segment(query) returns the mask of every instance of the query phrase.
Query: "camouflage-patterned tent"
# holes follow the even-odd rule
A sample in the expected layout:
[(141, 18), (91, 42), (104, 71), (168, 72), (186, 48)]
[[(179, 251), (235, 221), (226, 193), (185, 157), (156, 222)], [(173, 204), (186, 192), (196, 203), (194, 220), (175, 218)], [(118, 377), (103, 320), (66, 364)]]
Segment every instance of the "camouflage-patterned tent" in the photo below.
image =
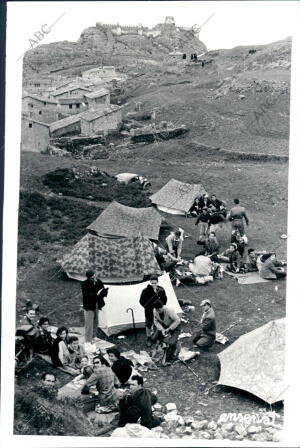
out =
[(221, 363), (221, 373), (218, 384), (225, 385), (245, 390), (257, 396), (270, 404), (283, 400), (283, 395), (285, 390), (284, 375), (285, 341), (285, 319), (283, 318), (278, 320), (272, 321), (242, 336), (226, 349), (218, 355)]
[(160, 274), (161, 272), (156, 260), (151, 242), (147, 239), (140, 236), (128, 238), (113, 239), (100, 237), (90, 234), (86, 234), (73, 248), (70, 253), (64, 256), (60, 264), (69, 277), (78, 280), (84, 280), (86, 270), (91, 269), (106, 283), (123, 283), (134, 281), (141, 281), (145, 275), (152, 274)]

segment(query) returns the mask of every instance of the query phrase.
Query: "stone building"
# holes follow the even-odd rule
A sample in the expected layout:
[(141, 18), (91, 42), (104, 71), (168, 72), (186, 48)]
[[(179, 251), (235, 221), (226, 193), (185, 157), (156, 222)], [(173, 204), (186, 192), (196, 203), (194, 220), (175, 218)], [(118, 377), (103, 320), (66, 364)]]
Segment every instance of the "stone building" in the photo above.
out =
[(70, 134), (74, 135), (76, 134), (80, 134), (81, 130), (81, 122), (80, 115), (82, 114), (77, 114), (65, 118), (55, 122), (50, 125), (50, 133), (51, 137), (58, 137)]
[(84, 99), (82, 98), (58, 98), (58, 108), (61, 114), (73, 115), (85, 111), (88, 107)]
[(32, 95), (29, 94), (22, 97), (22, 112), (30, 118), (37, 120), (38, 122), (49, 123), (56, 121), (60, 118), (59, 115), (59, 111), (57, 106), (57, 102), (40, 96)]
[(117, 79), (118, 77), (115, 71), (115, 67), (113, 66), (104, 66), (102, 67), (98, 67), (82, 72), (82, 79), (85, 81), (89, 81), (96, 82), (109, 79)]
[(53, 99), (58, 100), (58, 98), (82, 98), (85, 93), (91, 92), (91, 90), (85, 87), (78, 85), (68, 85), (58, 90), (54, 91), (50, 94)]
[(50, 129), (50, 125), (46, 123), (40, 122), (32, 118), (22, 115), (21, 134), (21, 150), (26, 151), (41, 152), (46, 151), (49, 143), (50, 134), (49, 129)]
[(97, 109), (93, 111), (88, 111), (81, 114), (81, 133), (84, 135), (89, 135), (100, 132), (108, 133), (109, 131), (116, 130), (121, 126), (122, 120), (122, 107), (115, 105), (109, 105), (109, 106), (102, 108)]
[(88, 93), (85, 94), (84, 97), (88, 105), (89, 110), (90, 109), (95, 109), (100, 105), (104, 105), (109, 106), (110, 104), (110, 94), (108, 90), (104, 88), (100, 88), (102, 89)]

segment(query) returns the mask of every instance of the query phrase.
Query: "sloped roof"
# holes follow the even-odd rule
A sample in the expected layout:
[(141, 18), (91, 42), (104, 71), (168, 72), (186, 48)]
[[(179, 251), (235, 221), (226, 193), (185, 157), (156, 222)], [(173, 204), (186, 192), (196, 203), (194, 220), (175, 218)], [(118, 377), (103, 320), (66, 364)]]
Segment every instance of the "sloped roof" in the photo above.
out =
[(145, 275), (160, 274), (160, 269), (155, 257), (152, 243), (147, 239), (140, 236), (129, 238), (114, 239), (98, 237), (91, 234), (86, 234), (73, 248), (69, 254), (65, 255), (60, 263), (63, 269), (69, 277), (79, 280), (85, 280), (85, 276), (86, 270), (91, 269), (95, 272), (96, 276), (107, 283), (127, 283), (133, 281), (141, 281)]
[(59, 89), (51, 93), (52, 96), (56, 96), (60, 95), (64, 93), (78, 89), (84, 90), (88, 92), (92, 91), (91, 90), (87, 88), (80, 85), (74, 85), (72, 86), (71, 86)]
[(159, 231), (162, 219), (159, 213), (154, 208), (134, 208), (126, 206), (114, 201), (97, 217), (95, 221), (88, 226), (88, 229), (93, 231), (102, 236), (119, 237), (133, 237), (139, 235), (148, 239), (158, 240)]
[(88, 110), (85, 112), (81, 113), (81, 118), (86, 121), (93, 121), (101, 117), (109, 114), (119, 110), (120, 110), (122, 106), (112, 105), (107, 106), (103, 105), (105, 107), (98, 107), (97, 109), (93, 110)]
[(166, 208), (171, 209), (180, 210), (184, 212), (188, 212), (192, 205), (196, 197), (206, 193), (206, 192), (202, 184), (190, 184), (181, 182), (174, 179), (172, 179), (157, 192), (150, 197), (152, 203), (158, 206), (162, 206)]
[(108, 95), (109, 93), (108, 89), (102, 88), (100, 89), (99, 89), (90, 93), (84, 94), (85, 97), (92, 99), (97, 98)]
[(25, 120), (29, 122), (33, 122), (48, 128), (50, 128), (50, 124), (39, 121), (31, 117), (30, 117), (23, 112), (22, 115), (22, 120)]
[(50, 99), (35, 95), (27, 94), (25, 94), (22, 98), (22, 99), (29, 98), (39, 101), (44, 103), (44, 102), (52, 104), (57, 104), (57, 102), (53, 100), (50, 100)]
[(69, 125), (80, 121), (80, 114), (76, 114), (54, 122), (50, 124), (50, 132), (52, 132), (67, 126)]
[(58, 98), (57, 100), (59, 105), (62, 104), (70, 104), (83, 103), (83, 99), (81, 96), (80, 98), (76, 97), (71, 97), (69, 98)]

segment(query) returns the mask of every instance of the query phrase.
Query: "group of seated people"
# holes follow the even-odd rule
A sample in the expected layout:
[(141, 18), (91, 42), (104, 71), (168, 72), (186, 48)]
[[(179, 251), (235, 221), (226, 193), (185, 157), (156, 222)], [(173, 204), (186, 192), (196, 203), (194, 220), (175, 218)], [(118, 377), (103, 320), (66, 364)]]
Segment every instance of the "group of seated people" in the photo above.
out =
[(201, 196), (196, 198), (188, 214), (190, 216), (197, 217), (202, 214), (204, 210), (207, 210), (209, 216), (212, 221), (212, 224), (216, 224), (214, 222), (219, 215), (221, 220), (225, 220), (227, 214), (226, 207), (226, 203), (222, 200), (218, 199), (214, 193), (210, 196), (206, 193)]

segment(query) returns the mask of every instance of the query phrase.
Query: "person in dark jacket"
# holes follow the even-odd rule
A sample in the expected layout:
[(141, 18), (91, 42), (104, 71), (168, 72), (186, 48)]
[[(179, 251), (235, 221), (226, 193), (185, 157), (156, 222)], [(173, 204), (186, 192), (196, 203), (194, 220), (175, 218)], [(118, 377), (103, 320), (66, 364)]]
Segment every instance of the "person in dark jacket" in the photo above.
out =
[(131, 360), (127, 359), (121, 355), (120, 351), (116, 348), (113, 347), (106, 350), (109, 357), (110, 362), (112, 363), (111, 368), (114, 373), (122, 385), (127, 383), (129, 379), (132, 374), (134, 365), (133, 364)]
[(197, 224), (200, 223), (199, 228), (199, 242), (203, 242), (205, 239), (206, 238), (210, 223), (210, 215), (207, 207), (204, 207), (202, 211), (198, 216), (196, 220), (195, 225), (199, 225)]
[(107, 289), (105, 289), (102, 281), (98, 279), (95, 279), (94, 272), (91, 270), (87, 270), (86, 275), (87, 279), (81, 283), (83, 302), (83, 306), (85, 317), (85, 341), (91, 343), (93, 338), (96, 336), (98, 324), (98, 309), (101, 310), (105, 304), (104, 300), (104, 296), (107, 295)]
[(151, 335), (153, 323), (153, 311), (154, 307), (153, 305), (156, 300), (160, 300), (165, 306), (167, 302), (167, 297), (164, 288), (158, 286), (158, 277), (153, 274), (150, 278), (150, 284), (142, 291), (139, 303), (144, 308), (145, 312), (146, 331), (147, 341), (147, 345), (149, 348), (152, 344), (151, 339)]
[(157, 402), (157, 396), (148, 389), (143, 387), (143, 378), (138, 375), (133, 375), (130, 381), (130, 393), (126, 396), (120, 400), (119, 405), (120, 414), (118, 426), (121, 427), (125, 426), (128, 422), (126, 419), (126, 413), (127, 409), (131, 406), (135, 406), (139, 408), (141, 412), (141, 419), (140, 424), (150, 429), (156, 427), (161, 423), (161, 419), (157, 417), (153, 416), (152, 410), (152, 406)]
[(201, 327), (199, 331), (194, 335), (193, 339), (193, 343), (197, 346), (201, 348), (206, 348), (210, 347), (214, 344), (216, 337), (216, 325), (215, 314), (211, 304), (210, 300), (206, 299), (201, 302), (200, 306), (203, 307), (203, 314), (201, 320)]
[(211, 206), (211, 201), (207, 193), (205, 193), (199, 198), (199, 202), (198, 205), (202, 211), (204, 207), (208, 207), (207, 208)]
[(283, 267), (285, 263), (280, 262), (276, 259), (276, 255), (274, 253), (270, 253), (262, 256), (262, 260), (264, 260), (260, 272), (260, 276), (265, 279), (272, 280), (278, 279), (286, 277), (286, 273)]
[(34, 342), (34, 351), (41, 354), (45, 355), (52, 356), (53, 350), (53, 346), (54, 340), (49, 330), (49, 319), (46, 317), (41, 317), (38, 322), (38, 326), (37, 331), (35, 335)]

